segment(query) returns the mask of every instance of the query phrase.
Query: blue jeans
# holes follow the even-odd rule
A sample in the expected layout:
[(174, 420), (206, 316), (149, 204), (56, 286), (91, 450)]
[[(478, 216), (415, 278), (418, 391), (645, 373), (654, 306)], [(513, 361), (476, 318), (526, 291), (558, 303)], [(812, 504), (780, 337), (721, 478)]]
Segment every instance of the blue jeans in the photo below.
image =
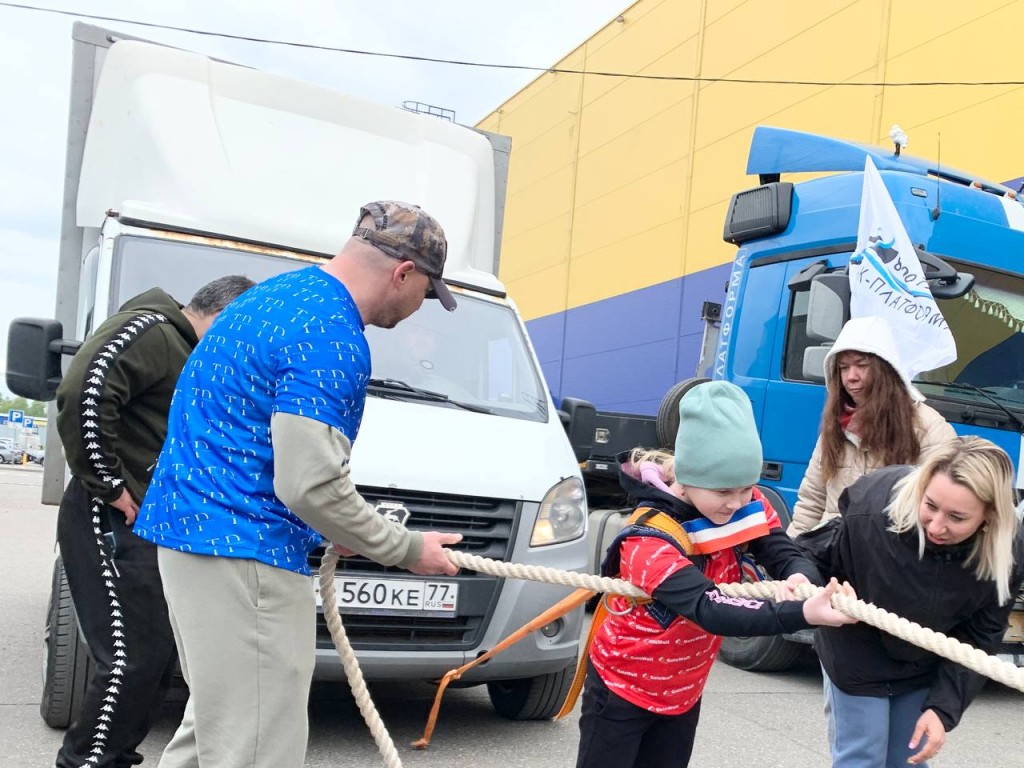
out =
[[(860, 696), (847, 694), (838, 689), (824, 673), (825, 707), (828, 737), (834, 768), (905, 768), (908, 758), (923, 748), (924, 740), (913, 751), (907, 747), (922, 712), (922, 706), (928, 693), (927, 688), (887, 697)], [(922, 768), (927, 768), (927, 763), (921, 763)]]

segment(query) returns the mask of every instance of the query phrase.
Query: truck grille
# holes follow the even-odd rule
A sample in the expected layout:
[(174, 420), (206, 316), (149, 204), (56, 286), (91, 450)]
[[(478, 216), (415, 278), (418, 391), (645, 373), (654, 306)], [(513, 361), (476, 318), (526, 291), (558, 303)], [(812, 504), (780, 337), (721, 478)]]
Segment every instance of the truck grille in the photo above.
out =
[[(342, 623), (355, 650), (463, 650), (476, 647), (492, 613), (499, 593), (499, 580), (494, 577), (470, 571), (462, 571), (458, 576), (460, 599), (455, 617), (387, 616), (344, 614)], [(460, 533), (464, 536), (458, 550), (498, 560), (508, 560), (515, 536), (520, 507), (515, 501), (435, 493), (423, 493), (381, 488), (361, 487), (360, 492), (371, 505), (384, 501), (401, 504), (411, 513), (405, 525), (410, 529)], [(409, 573), (403, 569), (384, 566), (362, 557), (340, 558), (336, 572), (369, 577)], [(322, 613), (317, 611), (317, 648), (331, 648), (332, 644)], [(316, 574), (325, 548), (318, 546), (309, 556), (310, 569)]]

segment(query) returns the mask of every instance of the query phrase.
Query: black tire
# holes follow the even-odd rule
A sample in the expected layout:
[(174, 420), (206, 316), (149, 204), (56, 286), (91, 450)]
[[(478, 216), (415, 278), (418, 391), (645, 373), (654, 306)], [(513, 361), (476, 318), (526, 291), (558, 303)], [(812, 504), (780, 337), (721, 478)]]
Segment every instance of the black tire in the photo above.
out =
[(687, 378), (676, 384), (666, 393), (661, 402), (656, 419), (656, 429), (658, 440), (663, 448), (673, 448), (679, 424), (679, 402), (684, 395), (694, 387), (710, 381), (708, 378)]
[(55, 561), (44, 635), (43, 664), (43, 686), (40, 713), (45, 723), (51, 727), (61, 729), (66, 728), (79, 716), (92, 669), (92, 662), (86, 645), (80, 633), (62, 560), (58, 555)]
[(804, 652), (804, 646), (800, 643), (792, 642), (779, 636), (768, 636), (764, 637), (724, 637), (719, 655), (729, 665), (739, 669), (761, 672), (775, 672), (787, 670), (793, 666)]
[(558, 713), (569, 692), (576, 669), (574, 661), (571, 665), (560, 671), (530, 678), (487, 682), (487, 686), (490, 699), (497, 713), (506, 719), (519, 721), (534, 720), (550, 720)]

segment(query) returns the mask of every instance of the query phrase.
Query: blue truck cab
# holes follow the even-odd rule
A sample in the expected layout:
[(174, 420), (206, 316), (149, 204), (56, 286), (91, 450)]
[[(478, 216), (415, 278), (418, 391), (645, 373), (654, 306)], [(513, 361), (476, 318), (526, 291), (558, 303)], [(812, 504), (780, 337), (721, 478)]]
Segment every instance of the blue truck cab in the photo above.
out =
[[(710, 378), (730, 380), (743, 388), (752, 401), (764, 448), (763, 483), (786, 525), (817, 437), (825, 395), (822, 360), (849, 313), (847, 267), (857, 239), (865, 157), (871, 157), (917, 250), (934, 296), (957, 342), (957, 361), (922, 375), (913, 383), (959, 434), (976, 434), (1005, 448), (1020, 473), (1024, 406), (1024, 210), (1016, 190), (931, 162), (873, 146), (777, 128), (759, 127), (754, 132), (746, 173), (759, 176), (760, 185), (732, 196), (723, 235), (738, 247), (718, 325), (718, 341), (710, 367)], [(738, 638), (723, 645), (722, 657), (739, 667), (763, 670), (786, 668), (801, 648), (778, 638)], [(1024, 664), (1024, 622), (1019, 601), (1000, 655)], [(785, 180), (787, 174), (821, 174), (795, 183)]]

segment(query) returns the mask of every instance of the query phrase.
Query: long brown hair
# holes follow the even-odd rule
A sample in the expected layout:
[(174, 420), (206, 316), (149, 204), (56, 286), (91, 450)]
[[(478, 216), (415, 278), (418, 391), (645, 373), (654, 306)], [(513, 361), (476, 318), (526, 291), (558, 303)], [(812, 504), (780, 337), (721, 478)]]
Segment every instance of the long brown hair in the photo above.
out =
[[(877, 355), (859, 352), (871, 361), (871, 373), (863, 404), (857, 407), (856, 416), (857, 432), (863, 448), (879, 456), (883, 465), (917, 463), (921, 448), (915, 427), (917, 423), (916, 408), (904, 382), (889, 363)], [(826, 403), (823, 412), (821, 429), (822, 449), (822, 476), (825, 484), (837, 473), (841, 465), (846, 439), (840, 419), (847, 407), (854, 407), (854, 402), (842, 385), (839, 369), (839, 354), (830, 361), (831, 366)]]

